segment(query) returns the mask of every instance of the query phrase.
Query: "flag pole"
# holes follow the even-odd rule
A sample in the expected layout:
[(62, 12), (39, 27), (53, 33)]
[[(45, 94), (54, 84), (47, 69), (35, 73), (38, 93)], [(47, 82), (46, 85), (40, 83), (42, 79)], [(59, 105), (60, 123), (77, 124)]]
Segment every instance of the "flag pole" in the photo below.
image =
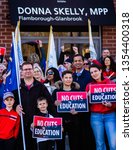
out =
[(89, 45), (90, 43), (90, 19), (88, 19), (88, 29), (89, 41)]
[(88, 26), (89, 40), (89, 44), (90, 56), (92, 59), (96, 59), (97, 57), (96, 50), (95, 50), (92, 36), (91, 23), (90, 19), (88, 19)]
[[(17, 83), (18, 95), (19, 99), (19, 103), (22, 107), (20, 92), (20, 87), (19, 89), (20, 84), (19, 86), (20, 81), (19, 78), (21, 76), (18, 75), (19, 71), (19, 67), (18, 63), (19, 65), (18, 61), (17, 46), (15, 40), (14, 36), (15, 37), (14, 32), (13, 31), (12, 33), (12, 37), (14, 45), (14, 51), (15, 59), (16, 73)], [(23, 146), (24, 150), (26, 150), (25, 137), (24, 130), (24, 126), (23, 117), (22, 113), (20, 113), (21, 125), (22, 132)]]
[(50, 39), (52, 32), (52, 25), (50, 25), (50, 31), (48, 43), (48, 50), (46, 62), (46, 69), (45, 73), (47, 71), (48, 67), (48, 61), (49, 57), (48, 59), (50, 53), (50, 49), (51, 37)]

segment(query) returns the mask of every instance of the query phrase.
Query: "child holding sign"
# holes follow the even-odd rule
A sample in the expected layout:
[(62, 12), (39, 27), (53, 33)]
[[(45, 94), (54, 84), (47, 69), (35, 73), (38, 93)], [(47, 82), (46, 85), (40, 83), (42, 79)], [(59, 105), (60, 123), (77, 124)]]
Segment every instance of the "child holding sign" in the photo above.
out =
[[(53, 118), (53, 116), (49, 114), (47, 109), (48, 107), (48, 100), (43, 97), (41, 97), (37, 99), (37, 106), (40, 112), (37, 114), (39, 116)], [(37, 144), (38, 150), (45, 150), (43, 149), (50, 150), (54, 150), (55, 146), (55, 142), (52, 140), (51, 140), (44, 138), (37, 138)], [(34, 125), (32, 122), (31, 127), (33, 130)]]
[[(91, 126), (94, 133), (95, 138), (96, 142), (96, 150), (106, 150), (105, 137), (104, 131), (106, 131), (108, 141), (110, 149), (111, 150), (116, 150), (116, 114), (115, 112), (116, 106), (115, 102), (109, 102), (105, 100), (103, 101), (105, 102), (97, 103), (91, 103), (90, 106), (91, 115), (90, 120)], [(95, 85), (100, 84), (98, 85), (105, 84), (115, 84), (109, 79), (104, 79), (103, 74), (102, 76), (102, 71), (101, 67), (95, 64), (92, 64), (90, 67), (90, 71), (93, 82), (89, 83), (86, 87), (86, 91), (88, 92), (89, 98), (90, 96), (90, 91), (91, 85)]]

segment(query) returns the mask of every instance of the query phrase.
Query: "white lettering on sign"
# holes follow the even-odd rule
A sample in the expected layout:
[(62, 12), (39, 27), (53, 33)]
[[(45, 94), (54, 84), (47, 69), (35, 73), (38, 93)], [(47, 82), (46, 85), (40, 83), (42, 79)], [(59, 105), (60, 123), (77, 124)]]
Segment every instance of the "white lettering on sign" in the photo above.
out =
[(37, 126), (43, 126), (43, 120), (38, 120), (37, 122)]
[(82, 21), (82, 18), (80, 17), (61, 17), (59, 16), (54, 18), (56, 19), (54, 20), (59, 21)]
[(103, 92), (115, 92), (116, 91), (116, 87), (109, 87), (111, 88), (106, 87), (104, 89), (103, 87)]
[(44, 126), (57, 126), (57, 121), (45, 121), (44, 124)]
[(90, 15), (106, 15), (108, 13), (108, 9), (106, 8), (93, 8), (95, 9), (91, 8), (90, 9)]
[(105, 100), (115, 100), (116, 99), (116, 95), (104, 95), (103, 93), (100, 95), (92, 95), (92, 100), (98, 101)]
[(40, 135), (45, 135), (45, 129), (35, 129), (35, 134)]
[(36, 127), (35, 132), (36, 135), (41, 135), (45, 136), (46, 135), (53, 136), (57, 136), (58, 134), (58, 137), (60, 133), (59, 130), (52, 130), (38, 129)]
[(58, 15), (83, 15), (84, 13), (84, 8), (54, 8), (54, 12), (56, 12), (53, 14)]
[(62, 95), (61, 98), (63, 101), (68, 100), (83, 100), (83, 95), (69, 95), (71, 96), (66, 95)]
[(19, 15), (26, 14), (28, 15), (33, 14), (42, 15), (40, 14), (45, 15), (49, 15), (47, 14), (51, 15), (52, 15), (52, 14), (49, 8), (43, 9), (45, 8), (41, 8), (35, 7), (36, 8), (32, 7), (31, 8), (29, 7), (24, 7), (26, 8), (20, 7), (18, 7), (18, 13)]
[(102, 92), (102, 88), (94, 88), (94, 93), (101, 93)]
[(94, 88), (94, 93), (109, 92), (115, 92), (116, 91), (116, 87), (104, 87), (103, 89), (101, 88)]
[(45, 135), (55, 136), (59, 136), (60, 133), (59, 130), (46, 130), (45, 133)]
[(62, 94), (61, 98), (63, 101), (68, 100), (69, 100), (69, 96), (67, 95), (63, 96)]
[(59, 105), (60, 109), (86, 109), (86, 104), (82, 103), (71, 103), (71, 101), (69, 101), (69, 102), (65, 104), (63, 103), (62, 103)]
[(57, 121), (48, 121), (38, 120), (37, 122), (37, 126), (57, 126)]
[[(31, 15), (52, 15), (52, 11), (48, 8), (32, 7), (28, 7), (22, 8), (24, 7), (18, 7), (18, 14), (20, 15), (24, 14)], [(71, 16), (69, 15), (74, 16), (84, 15), (84, 12), (85, 8), (54, 8), (53, 11), (54, 11), (54, 15), (61, 15), (66, 16), (64, 15)]]
[(83, 95), (71, 95), (70, 98), (70, 100), (83, 100)]

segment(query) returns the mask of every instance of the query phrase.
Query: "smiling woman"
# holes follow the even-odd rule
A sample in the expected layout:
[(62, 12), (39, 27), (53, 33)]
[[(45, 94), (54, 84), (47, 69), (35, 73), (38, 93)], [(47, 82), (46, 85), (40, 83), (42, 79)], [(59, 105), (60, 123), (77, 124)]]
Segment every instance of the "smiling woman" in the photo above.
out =
[[(106, 148), (104, 133), (105, 130), (106, 132), (110, 149), (115, 150), (116, 148), (116, 115), (115, 110), (116, 112), (116, 106), (115, 102), (108, 102), (107, 100), (111, 98), (106, 96), (108, 95), (106, 95), (104, 101), (103, 101), (100, 103), (90, 103), (90, 110), (91, 114), (90, 118), (90, 122), (94, 135), (95, 135), (96, 147), (97, 150), (100, 149), (105, 150)], [(94, 81), (90, 83), (86, 86), (86, 90), (89, 94), (92, 85), (96, 85), (99, 84), (99, 86), (102, 86), (102, 84), (115, 84), (110, 79), (104, 78), (102, 72), (102, 68), (99, 66), (95, 64), (92, 64), (89, 69), (90, 69), (90, 73), (93, 80)], [(89, 96), (90, 101), (91, 100), (91, 96)], [(98, 100), (101, 98), (97, 98)]]
[(34, 73), (33, 74), (35, 79), (42, 83), (44, 83), (44, 75), (42, 70), (40, 66), (38, 65), (40, 64), (34, 63), (33, 65), (33, 69)]
[(47, 88), (50, 93), (51, 95), (55, 89), (56, 89), (55, 84), (57, 81), (61, 80), (59, 73), (57, 69), (53, 67), (49, 68), (46, 72), (46, 79), (44, 83), (44, 84)]

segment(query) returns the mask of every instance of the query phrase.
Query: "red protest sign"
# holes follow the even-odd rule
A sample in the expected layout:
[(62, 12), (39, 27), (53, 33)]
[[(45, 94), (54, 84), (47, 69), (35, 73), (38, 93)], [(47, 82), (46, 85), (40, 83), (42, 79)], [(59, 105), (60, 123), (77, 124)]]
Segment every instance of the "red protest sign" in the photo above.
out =
[(62, 139), (62, 118), (51, 118), (39, 116), (34, 116), (33, 124), (34, 122), (33, 137), (36, 138), (40, 138), (55, 139)]
[(57, 92), (57, 100), (61, 101), (61, 104), (57, 106), (57, 111), (60, 112), (69, 112), (73, 109), (75, 109), (75, 111), (80, 112), (88, 112), (88, 101), (87, 92)]
[(90, 86), (90, 103), (102, 103), (103, 101), (116, 102), (116, 84), (93, 84), (91, 85)]

